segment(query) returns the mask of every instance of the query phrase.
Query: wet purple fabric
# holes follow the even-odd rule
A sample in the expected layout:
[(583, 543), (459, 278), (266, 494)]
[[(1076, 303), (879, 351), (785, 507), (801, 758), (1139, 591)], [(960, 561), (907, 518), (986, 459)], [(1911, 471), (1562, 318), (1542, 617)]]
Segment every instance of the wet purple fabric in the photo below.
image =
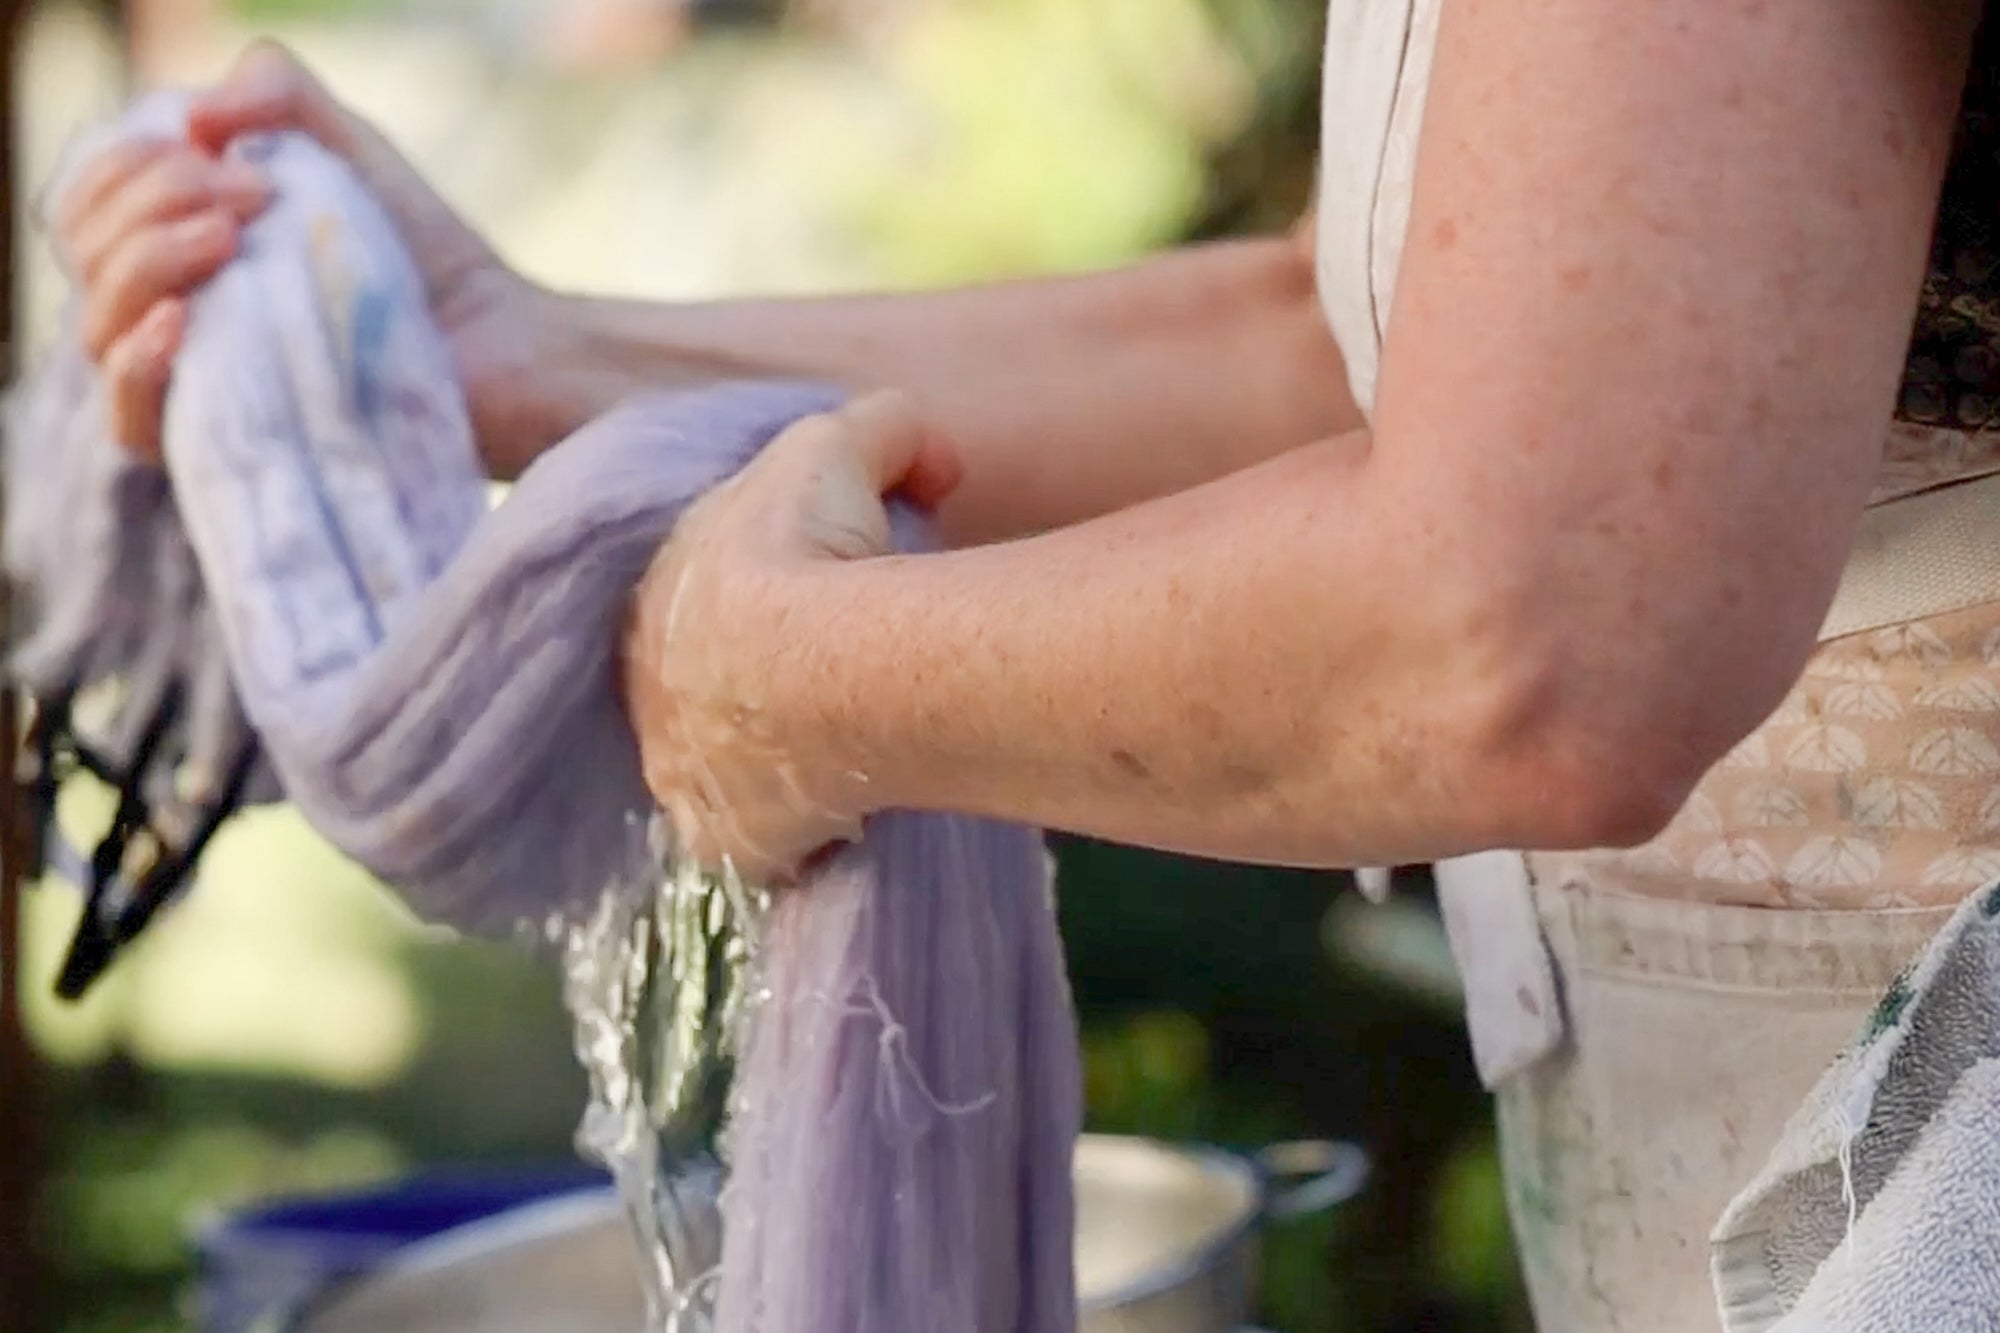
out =
[[(97, 379), (68, 335), (10, 405), (7, 563), (32, 602), (31, 632), (11, 658), (15, 674), (37, 688), (122, 682), (129, 696), (112, 728), (127, 727), (151, 682), (181, 676), (196, 696), (179, 740), (197, 762), (253, 727), (271, 763), (265, 795), (283, 792), (326, 837), (402, 893), (422, 916), (489, 929), (585, 906), (629, 870), (632, 824), (653, 812), (615, 686), (613, 655), (624, 601), (681, 512), (791, 422), (838, 401), (821, 387), (751, 383), (637, 401), (588, 426), (543, 457), (492, 510), (445, 345), (429, 322), (421, 283), (381, 214), (339, 163), (305, 140), (289, 137), (245, 144), (277, 182), (278, 203), (249, 229), (242, 254), (197, 298), (168, 404), (164, 474), (130, 461), (106, 436)], [(1077, 1049), (1044, 852), (1034, 831), (953, 817), (893, 812), (770, 911), (761, 958), (768, 990), (741, 1056), (717, 1327), (739, 1333), (1062, 1333), (1075, 1327), (1070, 1156), (1080, 1114)], [(180, 103), (144, 101), (110, 135), (173, 132)], [(921, 545), (920, 523), (898, 514), (905, 545)]]
[(1050, 1333), (1075, 1329), (1074, 1208), (1070, 1163), (1082, 1108), (1075, 1030), (1042, 845), (1021, 829), (971, 820), (896, 812), (871, 822), (864, 842), (835, 859), (809, 886), (777, 898), (763, 943), (765, 1000), (737, 1072), (740, 1107), (731, 1125), (716, 1333), (915, 1333), (919, 1330)]

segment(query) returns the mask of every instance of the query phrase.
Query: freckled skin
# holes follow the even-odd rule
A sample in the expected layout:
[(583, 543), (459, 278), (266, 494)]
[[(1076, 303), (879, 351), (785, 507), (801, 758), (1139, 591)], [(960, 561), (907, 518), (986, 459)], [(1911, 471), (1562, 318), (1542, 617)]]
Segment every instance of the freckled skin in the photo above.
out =
[[(1666, 818), (1699, 774), (1778, 702), (1808, 652), (1870, 482), (1896, 388), (1978, 5), (1971, 0), (1537, 1), (1445, 7), (1416, 166), (1410, 234), (1365, 423), (1315, 297), (1310, 231), (1175, 254), (1113, 273), (900, 297), (672, 305), (523, 296), (498, 326), (533, 350), (473, 385), (475, 418), (572, 426), (640, 387), (767, 375), (906, 389), (916, 414), (950, 441), (963, 473), (940, 515), (952, 552), (915, 559), (791, 558), (779, 540), (742, 541), (743, 562), (715, 572), (715, 606), (754, 600), (769, 637), (738, 635), (715, 672), (758, 703), (765, 743), (866, 778), (867, 800), (980, 813), (1207, 855), (1319, 865), (1424, 860), (1480, 847), (1593, 845)], [(509, 276), (419, 183), (402, 178), (401, 210), (488, 276)], [(758, 515), (811, 517), (808, 492)], [(642, 727), (650, 756), (672, 755), (675, 736)]]
[[(1671, 789), (1769, 706), (1795, 669), (1842, 558), (1838, 537), (1865, 493), (1927, 240), (1971, 7), (1958, 0), (1539, 1), (1446, 7), (1405, 263), (1369, 431), (1317, 306), (1308, 247), (1282, 236), (1172, 255), (1116, 273), (897, 297), (675, 305), (559, 299), (518, 282), (406, 171), (393, 173), (392, 210), (435, 244), (418, 247), (434, 290), (505, 293), (500, 305), (454, 301), (449, 315), (489, 459), (509, 468), (635, 388), (753, 374), (905, 388), (957, 449), (966, 470), (942, 517), (954, 544), (1026, 536), (1006, 549), (855, 565), (851, 580), (793, 567), (732, 570), (777, 630), (727, 663), (768, 725), (759, 743), (836, 756), (894, 795), (1191, 851), (1318, 862), (1416, 860), (1499, 841), (1597, 840), (1632, 789)], [(703, 723), (746, 734), (752, 715), (725, 707)], [(651, 753), (672, 749), (673, 723), (641, 730)]]

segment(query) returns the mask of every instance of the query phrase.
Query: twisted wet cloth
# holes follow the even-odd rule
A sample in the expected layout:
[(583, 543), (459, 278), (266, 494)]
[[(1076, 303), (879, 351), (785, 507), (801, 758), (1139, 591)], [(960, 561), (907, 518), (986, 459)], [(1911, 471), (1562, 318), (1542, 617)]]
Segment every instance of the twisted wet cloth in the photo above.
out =
[[(163, 692), (180, 691), (162, 800), (197, 794), (253, 733), (265, 758), (252, 792), (290, 800), (335, 844), (397, 889), (420, 915), (482, 930), (586, 909), (627, 871), (632, 826), (653, 811), (615, 688), (613, 655), (624, 602), (680, 513), (790, 423), (839, 401), (817, 386), (740, 385), (635, 402), (584, 428), (533, 466), (493, 508), (447, 348), (427, 315), (422, 284), (390, 224), (342, 164), (305, 138), (282, 134), (235, 145), (273, 180), (276, 202), (247, 229), (240, 253), (193, 302), (165, 413), (163, 472), (131, 459), (106, 436), (100, 387), (70, 327), (8, 408), (7, 566), (32, 603), (31, 630), (10, 657), (13, 675), (37, 693), (120, 690), (105, 746), (129, 752)], [(1034, 831), (951, 817), (891, 812), (799, 889), (777, 896), (760, 931), (762, 997), (737, 1054), (717, 1329), (746, 1333), (1060, 1333), (1075, 1326), (1070, 1157), (1080, 1112), (1076, 1043), (1044, 854)], [(185, 103), (164, 95), (142, 101), (69, 160), (126, 136), (180, 134)], [(899, 537), (920, 544), (920, 520), (898, 513)]]

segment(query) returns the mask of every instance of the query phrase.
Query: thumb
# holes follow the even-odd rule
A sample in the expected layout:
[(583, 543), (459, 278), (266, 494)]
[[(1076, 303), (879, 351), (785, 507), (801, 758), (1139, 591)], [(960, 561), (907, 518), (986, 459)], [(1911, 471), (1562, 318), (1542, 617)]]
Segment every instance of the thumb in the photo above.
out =
[(261, 41), (249, 47), (217, 86), (196, 97), (189, 111), (189, 136), (197, 146), (218, 154), (236, 137), (247, 133), (292, 130), (304, 132), (338, 155), (352, 157), (357, 147), (352, 121), (334, 98), (287, 48), (272, 41)]
[(882, 391), (851, 401), (836, 414), (847, 427), (858, 458), (878, 496), (897, 493), (922, 508), (935, 508), (958, 485), (964, 471), (956, 451), (945, 438), (925, 425), (907, 396), (893, 391)]

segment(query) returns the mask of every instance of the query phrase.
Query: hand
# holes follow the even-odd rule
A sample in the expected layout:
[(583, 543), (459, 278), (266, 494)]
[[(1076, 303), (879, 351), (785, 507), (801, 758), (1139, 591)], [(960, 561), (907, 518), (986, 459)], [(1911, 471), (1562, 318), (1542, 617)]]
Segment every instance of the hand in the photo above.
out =
[(877, 393), (834, 413), (800, 422), (776, 438), (748, 468), (690, 509), (638, 588), (625, 636), (623, 669), (627, 703), (642, 749), (647, 784), (674, 826), (677, 851), (711, 868), (727, 865), (752, 883), (784, 879), (820, 847), (859, 836), (861, 817), (871, 812), (866, 775), (827, 730), (828, 709), (809, 699), (812, 644), (796, 641), (797, 618), (787, 612), (822, 594), (821, 574), (836, 565), (891, 553), (892, 538), (883, 496), (894, 491), (921, 507), (935, 507), (955, 485), (961, 469), (951, 448), (919, 422), (900, 395)]
[(148, 456), (157, 456), (164, 395), (185, 325), (185, 301), (235, 254), (242, 227), (266, 206), (270, 191), (252, 166), (222, 156), (229, 142), (245, 132), (302, 131), (348, 162), (392, 218), (425, 280), (433, 313), (451, 344), (483, 457), (495, 475), (513, 476), (559, 432), (528, 400), (553, 299), (509, 270), (376, 130), (340, 104), (287, 50), (268, 42), (251, 48), (217, 87), (197, 97), (190, 111), (188, 139), (127, 142), (88, 164), (56, 207), (56, 243), (83, 290), (83, 337), (106, 377), (114, 431), (119, 441)]

